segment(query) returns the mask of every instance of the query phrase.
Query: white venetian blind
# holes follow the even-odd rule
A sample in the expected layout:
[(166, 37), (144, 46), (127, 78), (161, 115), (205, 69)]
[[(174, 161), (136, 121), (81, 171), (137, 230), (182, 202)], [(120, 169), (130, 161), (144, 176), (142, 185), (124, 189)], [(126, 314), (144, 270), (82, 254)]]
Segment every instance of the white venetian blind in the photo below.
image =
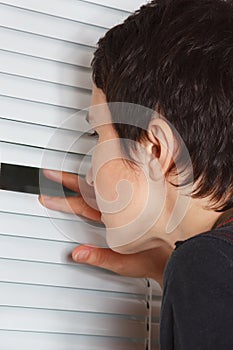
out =
[[(76, 349), (85, 350), (136, 350), (157, 349), (160, 302), (161, 293), (157, 284), (151, 281), (121, 277), (106, 271), (86, 266), (75, 265), (69, 256), (77, 243), (105, 245), (104, 235), (98, 233), (93, 226), (76, 216), (49, 211), (41, 206), (35, 194), (1, 190), (0, 196), (0, 347), (5, 350), (17, 349), (70, 350)], [(28, 167), (60, 169), (76, 173), (83, 156), (88, 150), (93, 140), (86, 134), (76, 143), (77, 136), (86, 129), (85, 112), (76, 113), (89, 106), (91, 89), (91, 75), (90, 64), (96, 43), (108, 28), (120, 22), (144, 2), (140, 0), (92, 0), (88, 1), (70, 0), (0, 0), (0, 137), (1, 163)]]

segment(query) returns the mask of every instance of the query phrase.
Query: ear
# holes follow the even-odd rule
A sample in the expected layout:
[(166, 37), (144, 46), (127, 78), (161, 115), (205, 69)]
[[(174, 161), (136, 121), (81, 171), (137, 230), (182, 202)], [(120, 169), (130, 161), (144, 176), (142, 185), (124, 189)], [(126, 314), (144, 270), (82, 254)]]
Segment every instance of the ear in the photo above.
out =
[(149, 150), (150, 156), (149, 164), (150, 168), (150, 174), (153, 179), (156, 180), (158, 179), (158, 170), (160, 169), (161, 176), (165, 176), (170, 167), (173, 162), (174, 146), (174, 136), (171, 128), (169, 124), (165, 120), (160, 117), (154, 117), (150, 122), (148, 128), (148, 137), (150, 142), (150, 146)]

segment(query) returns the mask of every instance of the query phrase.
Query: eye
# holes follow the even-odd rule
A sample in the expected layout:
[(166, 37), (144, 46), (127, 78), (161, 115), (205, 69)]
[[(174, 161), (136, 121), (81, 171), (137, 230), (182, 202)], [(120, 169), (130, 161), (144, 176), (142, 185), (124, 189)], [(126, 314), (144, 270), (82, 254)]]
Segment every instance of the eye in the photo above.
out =
[(98, 137), (98, 133), (95, 131), (92, 132), (92, 134), (91, 132), (89, 136), (92, 137)]

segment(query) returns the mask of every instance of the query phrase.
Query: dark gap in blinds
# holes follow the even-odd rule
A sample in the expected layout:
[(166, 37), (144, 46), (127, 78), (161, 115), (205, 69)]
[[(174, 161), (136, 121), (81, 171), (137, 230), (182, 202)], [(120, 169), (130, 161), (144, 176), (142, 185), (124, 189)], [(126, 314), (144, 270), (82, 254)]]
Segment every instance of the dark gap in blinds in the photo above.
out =
[[(39, 174), (40, 170), (39, 168), (23, 166), (1, 163), (0, 184), (0, 189), (10, 191), (22, 192), (24, 193), (39, 194), (41, 193), (53, 196), (59, 195), (60, 191), (60, 185), (57, 184), (47, 179), (41, 174), (40, 175), (43, 182), (43, 190), (41, 190), (39, 178)], [(76, 195), (75, 193), (63, 187), (65, 195)]]

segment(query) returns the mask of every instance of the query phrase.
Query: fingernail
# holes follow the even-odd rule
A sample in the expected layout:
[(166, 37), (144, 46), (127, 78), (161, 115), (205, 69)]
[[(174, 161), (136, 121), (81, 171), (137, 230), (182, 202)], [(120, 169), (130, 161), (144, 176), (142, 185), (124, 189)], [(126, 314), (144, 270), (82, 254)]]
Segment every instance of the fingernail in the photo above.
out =
[(81, 250), (77, 252), (74, 256), (74, 260), (77, 261), (86, 261), (88, 256), (89, 256), (90, 251), (88, 250)]
[(74, 252), (73, 259), (74, 260), (78, 262), (82, 261), (86, 261), (91, 251), (97, 247), (91, 246), (85, 246), (89, 249), (84, 249), (80, 250), (75, 253)]

